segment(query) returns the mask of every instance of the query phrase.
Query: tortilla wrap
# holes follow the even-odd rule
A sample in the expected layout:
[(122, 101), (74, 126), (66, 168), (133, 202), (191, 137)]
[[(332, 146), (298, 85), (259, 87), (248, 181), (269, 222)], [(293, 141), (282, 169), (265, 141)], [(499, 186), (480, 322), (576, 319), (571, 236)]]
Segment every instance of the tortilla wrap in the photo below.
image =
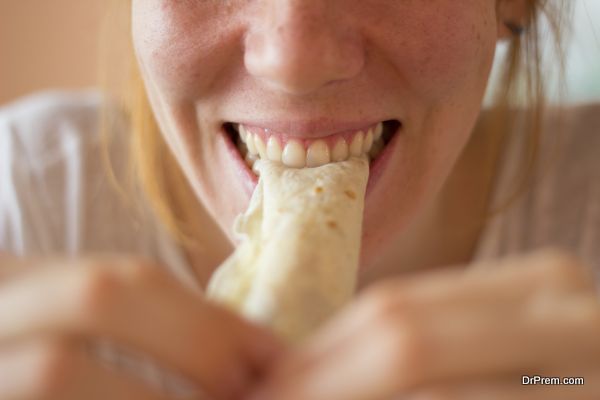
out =
[(260, 178), (247, 210), (236, 219), (234, 229), (240, 240), (237, 250), (217, 269), (209, 283), (207, 293), (209, 297), (222, 302), (243, 314), (250, 319), (270, 327), (288, 341), (297, 342), (310, 333), (350, 299), (355, 291), (359, 262), (364, 200), (369, 171), (367, 159), (354, 157), (347, 161), (331, 163), (315, 168), (294, 169), (271, 161), (257, 160)]

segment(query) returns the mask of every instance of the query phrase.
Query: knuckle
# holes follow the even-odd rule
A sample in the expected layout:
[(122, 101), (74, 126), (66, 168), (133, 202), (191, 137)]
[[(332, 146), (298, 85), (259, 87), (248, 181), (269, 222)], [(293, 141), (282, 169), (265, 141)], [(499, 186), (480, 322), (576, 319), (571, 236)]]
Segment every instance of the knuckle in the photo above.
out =
[(430, 356), (431, 348), (428, 337), (421, 324), (415, 311), (415, 302), (407, 295), (399, 293), (394, 285), (381, 284), (365, 291), (363, 303), (363, 312), (366, 314), (374, 336), (371, 342), (376, 346), (382, 357), (385, 368), (381, 368), (383, 374), (389, 375), (381, 377), (388, 382), (396, 382), (397, 390), (409, 390), (423, 381), (426, 376), (427, 367), (430, 363)]
[(109, 302), (113, 302), (118, 297), (121, 290), (122, 280), (114, 271), (108, 268), (90, 268), (81, 280), (78, 288), (76, 288), (77, 292), (77, 301), (78, 309), (84, 317), (91, 315), (96, 316), (100, 314), (109, 306)]
[(363, 296), (362, 305), (363, 311), (369, 320), (376, 320), (382, 318), (384, 319), (394, 314), (398, 307), (398, 303), (402, 301), (394, 294), (390, 288), (384, 285), (379, 285), (367, 290)]
[(126, 293), (137, 287), (145, 287), (149, 285), (154, 285), (157, 281), (157, 269), (144, 260), (134, 259), (121, 260), (117, 261), (110, 261), (104, 260), (91, 265), (83, 276), (77, 289), (77, 303), (82, 317), (91, 316), (98, 316), (111, 310), (113, 305), (118, 303)]
[(36, 397), (45, 398), (59, 398), (66, 393), (70, 385), (77, 379), (76, 375), (80, 369), (78, 359), (72, 347), (64, 343), (55, 342), (38, 345), (34, 352), (34, 362), (31, 371), (32, 385), (31, 389)]
[(375, 328), (376, 332), (376, 337), (374, 341), (380, 347), (386, 368), (380, 369), (390, 375), (384, 378), (388, 382), (396, 382), (397, 390), (410, 390), (422, 382), (426, 374), (429, 357), (430, 345), (425, 334), (415, 318), (405, 314), (379, 320)]
[(571, 289), (593, 289), (591, 278), (579, 260), (568, 252), (554, 248), (550, 248), (542, 251), (538, 256), (538, 269), (546, 283), (552, 287)]
[(395, 341), (396, 345), (392, 349), (392, 354), (396, 361), (393, 367), (402, 374), (401, 382), (406, 389), (412, 388), (423, 382), (427, 375), (430, 356), (428, 356), (429, 344), (425, 337), (420, 330), (414, 327), (404, 327), (400, 332), (399, 338)]
[(138, 286), (148, 286), (153, 285), (160, 281), (159, 277), (163, 275), (160, 274), (160, 269), (156, 267), (153, 263), (148, 260), (141, 258), (130, 258), (123, 266), (122, 272), (126, 281), (131, 285)]
[[(594, 333), (594, 336), (600, 335), (600, 303), (598, 300), (597, 295), (589, 295), (581, 298), (577, 304), (576, 312), (571, 313), (570, 318), (578, 322), (582, 330), (587, 330)], [(596, 347), (600, 350), (600, 345)]]
[(550, 272), (562, 273), (574, 265), (578, 265), (578, 260), (571, 254), (559, 248), (549, 247), (550, 248), (545, 248), (539, 251), (534, 254), (537, 260), (537, 264), (543, 269), (550, 270)]
[(550, 282), (559, 286), (570, 284), (575, 276), (575, 265), (565, 263), (564, 260), (550, 260), (546, 267), (546, 276)]

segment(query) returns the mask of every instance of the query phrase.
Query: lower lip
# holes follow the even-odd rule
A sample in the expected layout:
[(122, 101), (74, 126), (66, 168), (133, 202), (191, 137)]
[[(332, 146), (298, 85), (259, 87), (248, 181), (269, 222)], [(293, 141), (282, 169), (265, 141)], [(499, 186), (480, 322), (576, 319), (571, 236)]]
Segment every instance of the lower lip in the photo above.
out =
[[(223, 125), (219, 131), (226, 145), (226, 148), (231, 157), (235, 160), (236, 167), (236, 172), (244, 182), (249, 183), (245, 186), (249, 189), (250, 196), (258, 183), (258, 177), (255, 175), (242, 158), (237, 148), (230, 138)], [(386, 167), (393, 153), (393, 149), (395, 146), (399, 136), (400, 127), (398, 130), (391, 139), (385, 146), (383, 150), (377, 158), (377, 159), (370, 163), (369, 170), (369, 177), (366, 190), (366, 198), (374, 189), (376, 184), (384, 173)]]

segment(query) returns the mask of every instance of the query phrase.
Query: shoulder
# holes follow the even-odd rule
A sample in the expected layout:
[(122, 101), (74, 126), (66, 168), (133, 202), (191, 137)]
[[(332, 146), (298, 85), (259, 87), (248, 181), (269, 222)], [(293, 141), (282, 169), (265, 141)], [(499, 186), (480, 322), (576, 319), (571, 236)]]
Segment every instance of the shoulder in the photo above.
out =
[(589, 131), (588, 127), (597, 132), (600, 127), (600, 102), (594, 102), (592, 103), (586, 103), (576, 104), (562, 110), (565, 115), (565, 119), (568, 121), (572, 128), (578, 128), (577, 131)]
[[(484, 232), (479, 248), (479, 255), (494, 257), (529, 251), (548, 246), (562, 248), (578, 256), (597, 271), (600, 282), (600, 230), (600, 104), (581, 104), (560, 108), (549, 108), (543, 123), (532, 183), (511, 205), (491, 220)], [(495, 191), (494, 199), (496, 204), (501, 204), (514, 187), (516, 162), (521, 156), (518, 150), (523, 147), (519, 144), (506, 153)]]
[(65, 116), (70, 116), (76, 119), (82, 113), (97, 110), (101, 102), (102, 96), (100, 92), (96, 90), (88, 90), (84, 91), (52, 91), (38, 92), (15, 100), (9, 103), (0, 106), (0, 116), (4, 119), (23, 122), (33, 116), (39, 117), (40, 121), (49, 122), (54, 121), (58, 118)]
[(104, 175), (104, 165), (100, 156), (101, 137), (99, 126), (99, 117), (102, 98), (98, 91), (79, 92), (48, 92), (29, 96), (0, 108), (0, 248), (18, 254), (52, 253), (59, 252), (73, 253), (98, 240), (98, 232), (93, 227), (97, 223), (93, 211), (98, 202), (108, 205), (116, 199)]
[(189, 280), (192, 276), (177, 246), (164, 230), (145, 202), (133, 198), (134, 193), (118, 193), (111, 181), (103, 154), (105, 150), (110, 159), (114, 174), (121, 182), (127, 174), (128, 162), (126, 122), (121, 112), (113, 108), (111, 140), (105, 143), (100, 126), (102, 109), (105, 105), (103, 96), (97, 91), (79, 92), (46, 92), (22, 99), (0, 108), (0, 250), (19, 255), (40, 255), (100, 253), (126, 253), (143, 255), (164, 263)]
[[(551, 196), (554, 204), (566, 213), (569, 206), (575, 206), (574, 202), (579, 202), (581, 206), (587, 206), (594, 202), (600, 202), (600, 103), (575, 105), (564, 109), (551, 109), (542, 129), (543, 134), (539, 160), (537, 165), (538, 187), (533, 188), (537, 193), (538, 198)], [(582, 219), (581, 224), (590, 223)], [(579, 196), (575, 200), (572, 196)]]
[(4, 106), (0, 107), (0, 147), (5, 152), (10, 152), (13, 165), (19, 163), (42, 164), (56, 158), (69, 153), (68, 148), (70, 142), (93, 142), (97, 140), (98, 132), (98, 118), (101, 100), (101, 95), (95, 91), (83, 92), (47, 92), (31, 95)]
[(600, 148), (600, 103), (589, 103), (576, 105), (561, 109), (556, 108), (550, 109), (543, 126), (544, 134), (548, 136), (547, 140), (548, 142), (546, 151), (551, 152), (550, 147), (554, 145), (556, 148), (556, 153), (562, 158), (570, 159), (574, 157), (581, 160), (585, 159), (588, 162), (599, 162), (598, 152)]

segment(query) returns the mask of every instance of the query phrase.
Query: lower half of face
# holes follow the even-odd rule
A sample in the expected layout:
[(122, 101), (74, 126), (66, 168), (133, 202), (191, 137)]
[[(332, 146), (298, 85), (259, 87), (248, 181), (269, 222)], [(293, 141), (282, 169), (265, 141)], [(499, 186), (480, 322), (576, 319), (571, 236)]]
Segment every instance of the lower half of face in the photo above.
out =
[(436, 197), (469, 138), (480, 109), (494, 55), (497, 31), (494, 0), (408, 2), (334, 0), (318, 7), (315, 2), (267, 1), (230, 3), (200, 2), (196, 4), (159, 0), (133, 0), (134, 45), (155, 115), (166, 138), (201, 201), (230, 238), (234, 218), (245, 210), (258, 179), (251, 167), (255, 158), (270, 158), (294, 168), (307, 168), (365, 153), (371, 160), (363, 226), (363, 262), (367, 267), (386, 251), (419, 212)]

